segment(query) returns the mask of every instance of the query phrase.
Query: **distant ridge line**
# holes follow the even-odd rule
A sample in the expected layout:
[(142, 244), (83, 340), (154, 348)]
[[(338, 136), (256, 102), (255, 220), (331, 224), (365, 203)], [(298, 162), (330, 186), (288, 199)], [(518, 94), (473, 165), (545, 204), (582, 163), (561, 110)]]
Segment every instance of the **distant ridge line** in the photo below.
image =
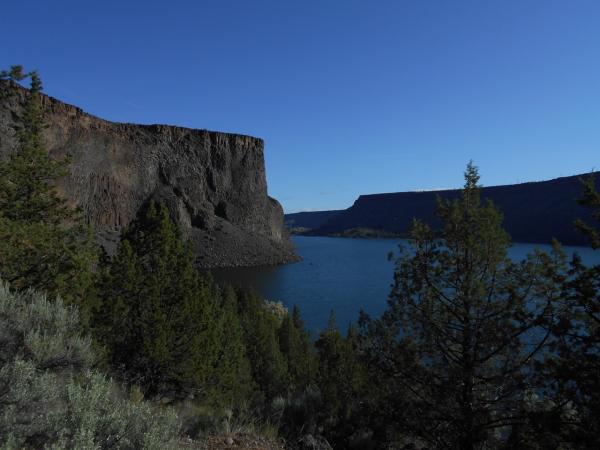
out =
[[(595, 171), (589, 173), (560, 177), (549, 180), (491, 186), (482, 188), (482, 198), (492, 200), (504, 214), (504, 225), (514, 242), (548, 243), (555, 239), (567, 245), (587, 245), (587, 238), (577, 231), (574, 225), (576, 219), (592, 222), (591, 212), (577, 203), (583, 192), (583, 187), (580, 180), (592, 174), (596, 176), (596, 184), (600, 190), (600, 179)], [(289, 228), (304, 234), (329, 236), (375, 237), (406, 236), (414, 217), (436, 227), (440, 225), (435, 213), (436, 197), (455, 198), (461, 190), (457, 189), (366, 194), (360, 195), (351, 207), (344, 210), (285, 214), (285, 222)]]

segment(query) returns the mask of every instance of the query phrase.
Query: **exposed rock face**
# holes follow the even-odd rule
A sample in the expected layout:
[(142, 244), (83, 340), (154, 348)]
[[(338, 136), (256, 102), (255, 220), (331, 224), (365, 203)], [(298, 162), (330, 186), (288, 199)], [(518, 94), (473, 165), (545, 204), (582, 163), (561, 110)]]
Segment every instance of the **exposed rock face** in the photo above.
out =
[[(142, 205), (150, 199), (164, 202), (185, 236), (192, 241), (197, 251), (199, 266), (207, 267), (274, 265), (298, 259), (283, 227), (283, 211), (279, 203), (267, 195), (262, 139), (247, 136), (161, 125), (138, 125), (109, 122), (90, 115), (78, 108), (45, 96), (43, 100), (48, 126), (44, 136), (46, 147), (53, 158), (72, 157), (71, 173), (57, 186), (73, 206), (80, 207), (88, 221), (95, 226), (101, 241), (110, 253), (114, 248), (121, 230), (131, 222)], [(6, 157), (15, 147), (15, 126), (21, 113), (26, 90), (16, 87), (14, 94), (0, 100), (0, 157)], [(0, 80), (0, 92), (6, 92), (12, 84)]]
[[(577, 200), (583, 196), (583, 190), (580, 179), (587, 174), (559, 178), (552, 180), (511, 185), (484, 187), (481, 193), (482, 198), (492, 200), (504, 215), (504, 226), (515, 242), (549, 243), (555, 238), (567, 245), (588, 245), (587, 237), (575, 229), (574, 221), (579, 218), (593, 225), (594, 222), (590, 210), (578, 204)], [(437, 197), (451, 199), (461, 195), (459, 190), (440, 191), (387, 193), (383, 194), (361, 195), (350, 208), (337, 212), (321, 214), (317, 212), (286, 215), (286, 221), (296, 227), (311, 228), (305, 233), (314, 235), (355, 236), (406, 236), (414, 217), (436, 228), (441, 224), (435, 214)], [(597, 188), (600, 189), (600, 176), (596, 175)]]

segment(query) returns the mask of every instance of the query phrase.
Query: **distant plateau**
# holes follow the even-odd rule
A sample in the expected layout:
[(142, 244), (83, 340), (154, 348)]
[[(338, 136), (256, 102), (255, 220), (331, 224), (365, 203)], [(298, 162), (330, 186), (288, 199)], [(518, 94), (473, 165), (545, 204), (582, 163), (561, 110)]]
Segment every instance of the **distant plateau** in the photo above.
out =
[[(554, 239), (566, 245), (587, 245), (586, 237), (579, 233), (574, 224), (576, 219), (592, 222), (590, 210), (577, 204), (583, 193), (581, 178), (590, 174), (584, 174), (558, 178), (552, 180), (508, 185), (484, 187), (481, 193), (483, 201), (490, 200), (501, 210), (504, 216), (504, 225), (514, 242), (549, 243)], [(436, 198), (451, 199), (460, 195), (460, 189), (419, 192), (405, 192), (362, 195), (348, 209), (285, 214), (285, 225), (295, 234), (323, 236), (366, 237), (406, 237), (413, 218), (421, 220), (436, 228), (440, 224), (435, 214)], [(600, 180), (596, 177), (596, 185), (600, 190)]]

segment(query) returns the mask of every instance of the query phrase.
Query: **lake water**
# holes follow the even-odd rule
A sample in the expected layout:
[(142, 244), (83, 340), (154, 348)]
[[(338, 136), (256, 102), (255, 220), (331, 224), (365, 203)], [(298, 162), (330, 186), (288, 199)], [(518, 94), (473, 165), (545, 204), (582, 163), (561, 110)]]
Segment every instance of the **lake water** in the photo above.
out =
[[(339, 326), (345, 328), (348, 324), (357, 320), (359, 311), (363, 309), (372, 316), (377, 316), (384, 311), (391, 286), (394, 266), (387, 258), (388, 252), (398, 250), (398, 244), (405, 241), (398, 239), (362, 239), (294, 236), (292, 239), (303, 261), (279, 267), (255, 268), (223, 269), (212, 271), (216, 279), (255, 289), (268, 300), (279, 301), (291, 309), (294, 304), (299, 306), (306, 325), (314, 334), (325, 327), (331, 310), (335, 310)], [(512, 246), (509, 253), (512, 258), (521, 259), (536, 249), (551, 250), (551, 245), (518, 243)], [(600, 252), (586, 247), (564, 247), (566, 254), (579, 253), (586, 264), (600, 264)]]

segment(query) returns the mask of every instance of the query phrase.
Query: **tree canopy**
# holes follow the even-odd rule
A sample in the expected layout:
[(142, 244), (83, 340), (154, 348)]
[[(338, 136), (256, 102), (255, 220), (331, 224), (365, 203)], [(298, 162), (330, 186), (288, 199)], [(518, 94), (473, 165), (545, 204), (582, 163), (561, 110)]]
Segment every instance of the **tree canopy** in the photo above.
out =
[(211, 284), (200, 276), (194, 266), (194, 256), (191, 249), (182, 241), (179, 231), (170, 219), (166, 207), (151, 202), (128, 227), (118, 246), (117, 252), (103, 272), (99, 289), (101, 304), (96, 320), (100, 341), (108, 346), (113, 366), (122, 367), (127, 378), (132, 382), (143, 386), (150, 392), (164, 391), (170, 388), (183, 389), (190, 381), (196, 390), (207, 382), (216, 357), (216, 331), (214, 319), (216, 303)]
[(44, 116), (41, 93), (42, 83), (36, 71), (24, 73), (21, 66), (14, 66), (8, 71), (4, 71), (0, 76), (16, 80), (30, 79), (31, 83), (19, 120), (19, 127), (16, 131), (17, 144), (6, 160), (0, 161), (0, 240), (4, 243), (0, 248), (0, 276), (15, 289), (37, 288), (52, 294), (61, 294), (66, 301), (81, 301), (92, 282), (92, 268), (97, 256), (97, 250), (89, 230), (80, 214), (68, 206), (66, 200), (57, 194), (56, 182), (68, 174), (69, 160), (56, 160), (51, 158), (43, 144)]
[(390, 382), (401, 386), (404, 398), (403, 410), (390, 411), (409, 434), (437, 448), (478, 449), (524, 419), (522, 413), (524, 397), (531, 387), (531, 369), (536, 358), (545, 348), (549, 333), (542, 325), (559, 293), (547, 276), (555, 261), (549, 256), (537, 253), (520, 262), (513, 262), (508, 256), (509, 237), (502, 227), (502, 215), (491, 202), (483, 203), (480, 198), (479, 176), (476, 167), (469, 163), (465, 173), (465, 183), (459, 199), (438, 201), (437, 214), (442, 224), (439, 234), (423, 223), (415, 221), (410, 234), (409, 247), (403, 248), (396, 262), (394, 282), (386, 312), (377, 321), (363, 320), (373, 366), (386, 374)]

